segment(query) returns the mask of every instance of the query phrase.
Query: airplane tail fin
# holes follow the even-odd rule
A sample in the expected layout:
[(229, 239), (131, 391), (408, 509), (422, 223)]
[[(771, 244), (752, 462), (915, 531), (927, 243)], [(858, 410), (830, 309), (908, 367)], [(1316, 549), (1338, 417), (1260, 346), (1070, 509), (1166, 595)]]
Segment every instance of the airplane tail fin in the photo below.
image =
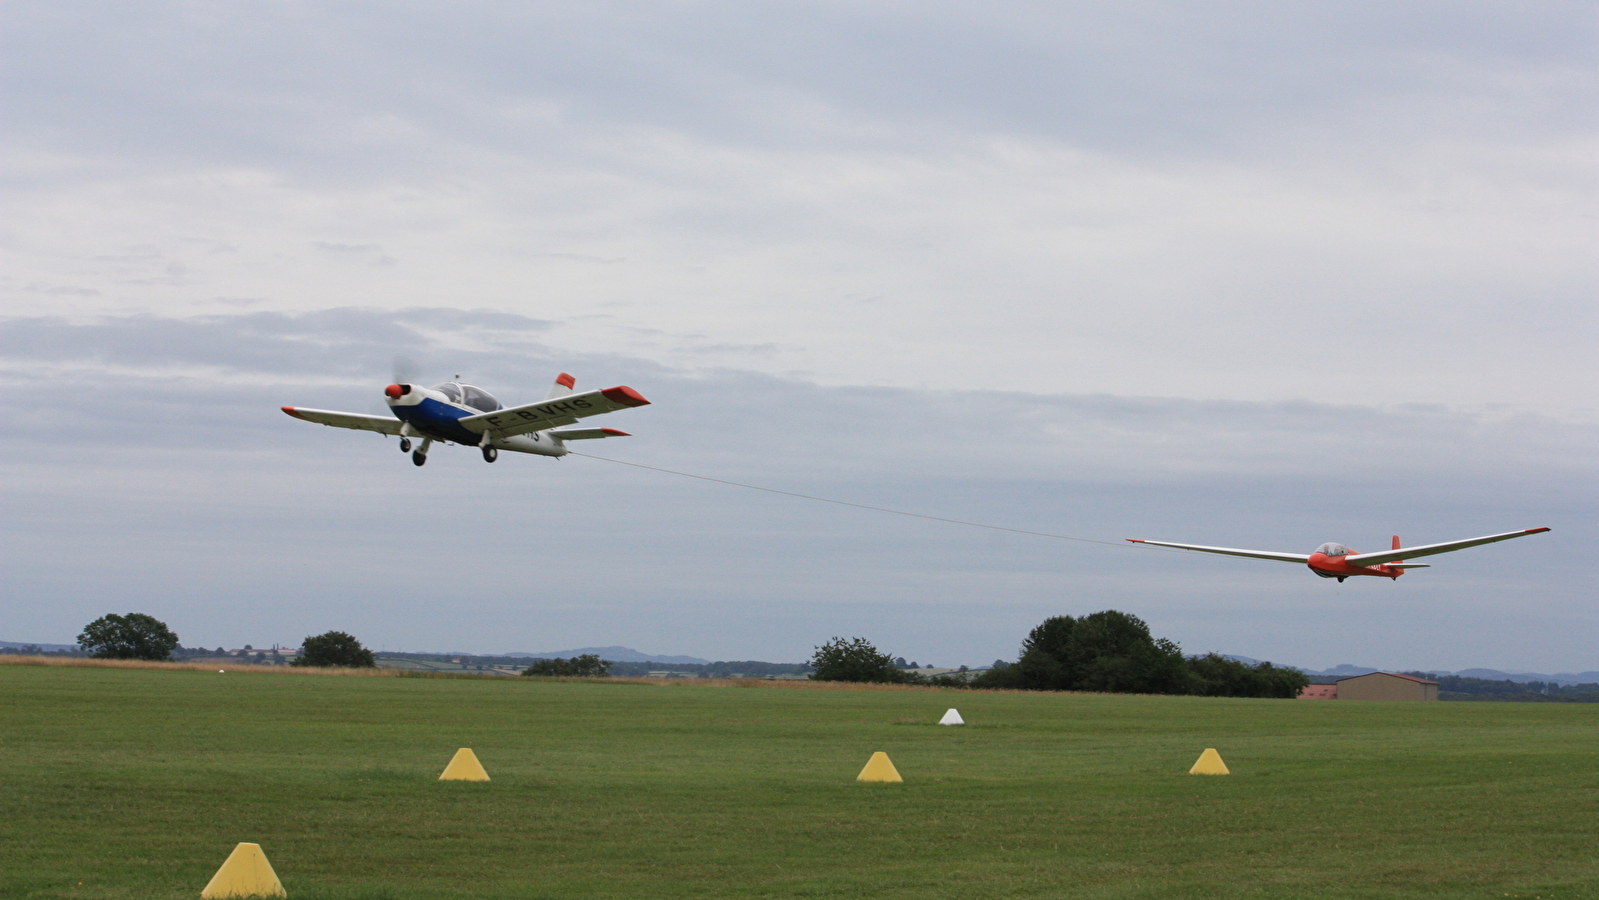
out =
[(546, 398), (548, 400), (573, 393), (575, 385), (575, 377), (565, 372), (559, 374), (550, 388)]
[[(1393, 535), (1391, 549), (1393, 550), (1397, 550), (1401, 549), (1401, 538), (1397, 535)], [(1403, 568), (1403, 560), (1395, 561), (1395, 567)]]

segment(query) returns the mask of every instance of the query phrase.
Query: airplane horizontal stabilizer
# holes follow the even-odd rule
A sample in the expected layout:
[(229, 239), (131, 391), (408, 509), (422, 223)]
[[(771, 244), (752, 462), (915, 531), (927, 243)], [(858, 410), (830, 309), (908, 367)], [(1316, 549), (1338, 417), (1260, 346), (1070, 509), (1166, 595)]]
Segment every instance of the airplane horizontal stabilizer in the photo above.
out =
[(626, 432), (612, 428), (573, 427), (569, 426), (550, 430), (549, 434), (563, 441), (597, 439), (610, 437), (631, 436)]

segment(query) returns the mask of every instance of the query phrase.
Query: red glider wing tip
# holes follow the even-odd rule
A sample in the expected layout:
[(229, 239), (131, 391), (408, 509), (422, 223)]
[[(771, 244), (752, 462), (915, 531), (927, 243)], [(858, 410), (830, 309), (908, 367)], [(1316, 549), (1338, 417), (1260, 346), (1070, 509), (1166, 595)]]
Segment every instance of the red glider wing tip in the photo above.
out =
[(1549, 527), (1539, 527), (1528, 529), (1523, 533), (1529, 534), (1533, 534), (1547, 532), (1552, 529)]
[(1146, 540), (1142, 539), (1132, 539), (1123, 539), (1129, 542), (1140, 543), (1146, 543)]
[(621, 406), (636, 407), (651, 404), (648, 400), (632, 388), (625, 386), (618, 386), (606, 389), (601, 392), (608, 400)]
[(610, 436), (631, 436), (630, 433), (614, 428), (604, 427), (598, 430)]
[(295, 407), (289, 406), (282, 406), (281, 408), (284, 413), (297, 418), (303, 418)]

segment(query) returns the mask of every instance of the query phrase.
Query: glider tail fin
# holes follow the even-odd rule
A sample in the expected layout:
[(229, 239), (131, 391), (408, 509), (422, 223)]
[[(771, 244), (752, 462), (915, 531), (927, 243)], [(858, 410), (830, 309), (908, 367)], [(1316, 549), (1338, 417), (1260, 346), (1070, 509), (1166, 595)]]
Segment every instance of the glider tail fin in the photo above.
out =
[[(1391, 550), (1397, 550), (1401, 549), (1401, 538), (1397, 535), (1393, 535)], [(1396, 563), (1402, 564), (1404, 560), (1398, 560)]]
[(553, 399), (573, 393), (575, 385), (575, 379), (572, 375), (562, 372), (557, 377), (551, 386), (545, 400)]

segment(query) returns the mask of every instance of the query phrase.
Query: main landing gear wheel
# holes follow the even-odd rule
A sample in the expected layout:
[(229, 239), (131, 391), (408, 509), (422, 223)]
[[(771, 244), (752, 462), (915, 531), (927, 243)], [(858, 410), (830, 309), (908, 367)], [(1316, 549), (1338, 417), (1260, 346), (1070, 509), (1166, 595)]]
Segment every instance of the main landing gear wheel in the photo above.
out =
[(497, 448), (491, 447), (482, 447), (482, 455), (485, 462), (492, 463), (497, 460), (498, 453)]
[(409, 438), (402, 438), (399, 445), (402, 453), (407, 453), (412, 451), (412, 444)]
[(418, 451), (412, 453), (412, 460), (414, 465), (419, 467), (424, 465), (427, 459), (426, 455)]

